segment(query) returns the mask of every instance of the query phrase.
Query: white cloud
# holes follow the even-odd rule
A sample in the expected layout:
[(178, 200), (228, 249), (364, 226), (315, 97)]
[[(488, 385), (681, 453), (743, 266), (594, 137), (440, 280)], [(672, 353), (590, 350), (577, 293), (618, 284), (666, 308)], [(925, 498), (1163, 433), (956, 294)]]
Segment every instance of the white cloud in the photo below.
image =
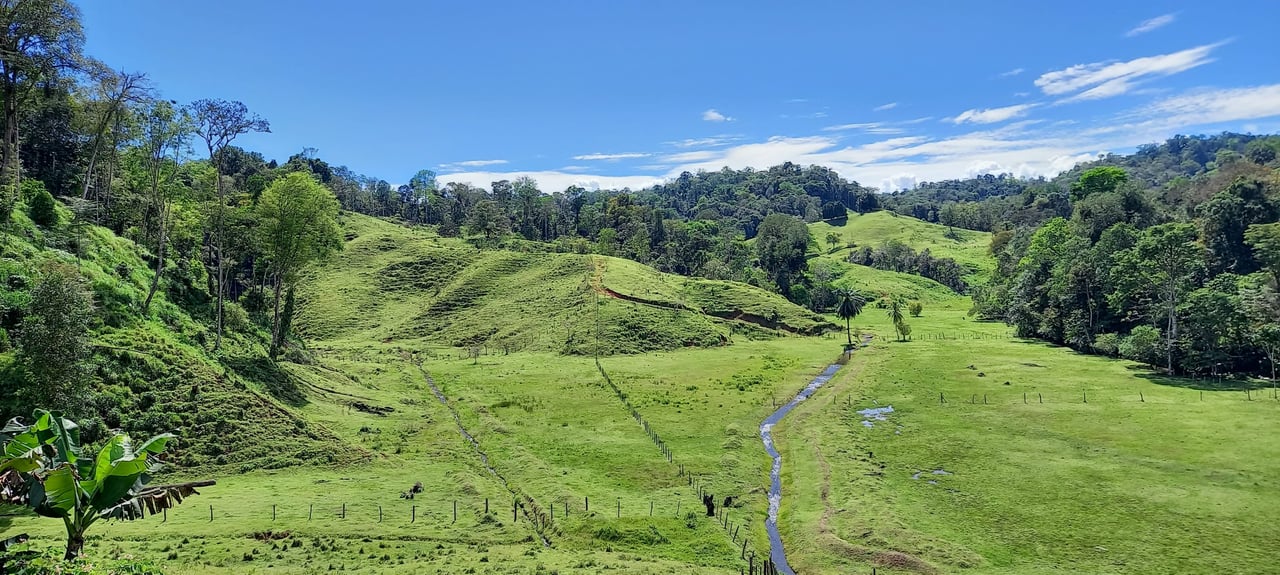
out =
[(871, 122), (869, 123), (854, 123), (828, 126), (821, 129), (828, 132), (856, 130), (874, 134), (899, 134), (905, 131), (902, 129), (878, 122)]
[(898, 102), (890, 102), (873, 108), (873, 111), (885, 111), (890, 110), (898, 106)]
[(644, 158), (652, 154), (635, 152), (627, 152), (625, 153), (615, 153), (611, 154), (599, 153), (586, 154), (571, 157), (573, 160), (584, 161), (616, 161), (624, 159)]
[(1174, 22), (1177, 15), (1174, 13), (1169, 13), (1146, 20), (1142, 22), (1126, 33), (1126, 37), (1132, 37), (1156, 30)]
[(660, 161), (675, 164), (703, 161), (709, 159), (714, 158), (719, 156), (719, 152), (710, 150), (703, 150), (699, 151), (691, 151), (668, 155), (660, 158)]
[(702, 113), (702, 118), (704, 121), (715, 122), (727, 122), (734, 121), (734, 118), (725, 115), (714, 109), (709, 109)]
[(1063, 102), (1111, 97), (1126, 93), (1137, 84), (1151, 78), (1176, 74), (1214, 61), (1209, 54), (1223, 42), (1196, 47), (1168, 54), (1138, 58), (1124, 62), (1102, 62), (1077, 65), (1043, 74), (1033, 82), (1047, 95), (1060, 96), (1075, 92), (1079, 93), (1064, 100)]
[(680, 148), (699, 147), (715, 147), (725, 145), (742, 139), (742, 136), (736, 135), (718, 135), (704, 138), (691, 138), (682, 140), (666, 142), (665, 144)]
[(973, 109), (967, 110), (950, 119), (951, 123), (960, 124), (966, 123), (985, 124), (996, 123), (1023, 116), (1037, 104), (1022, 104), (1003, 107), (986, 109)]
[(1266, 118), (1280, 115), (1280, 84), (1243, 88), (1208, 90), (1167, 98), (1156, 102), (1148, 108), (1152, 115), (1171, 117), (1180, 123), (1189, 124), (1202, 124)]
[(494, 181), (503, 180), (512, 180), (522, 177), (529, 177), (538, 182), (539, 189), (546, 193), (560, 192), (574, 185), (591, 190), (628, 188), (640, 189), (660, 183), (664, 179), (650, 176), (610, 176), (566, 173), (561, 171), (518, 171), (514, 172), (463, 172), (439, 176), (438, 180), (443, 183), (458, 182), (487, 187)]
[(1020, 67), (999, 74), (1000, 77), (1010, 77), (1019, 75), (1025, 71), (1025, 69)]
[(920, 181), (914, 173), (898, 173), (881, 180), (878, 187), (882, 190), (887, 191), (910, 189), (914, 188)]
[(458, 162), (456, 165), (466, 167), (481, 167), (485, 166), (507, 164), (508, 160), (496, 159), (491, 160), (474, 160)]
[(450, 163), (441, 164), (437, 167), (444, 170), (455, 170), (463, 168), (471, 168), (507, 164), (509, 160), (495, 159), (490, 160), (472, 160)]
[[(1123, 113), (1074, 120), (1069, 123), (1022, 119), (992, 127), (975, 127), (947, 137), (917, 135), (889, 137), (863, 144), (849, 145), (836, 132), (804, 137), (778, 137), (711, 149), (691, 150), (659, 157), (655, 162), (638, 168), (628, 167), (632, 175), (594, 175), (566, 173), (568, 169), (547, 172), (467, 173), (440, 176), (441, 181), (465, 181), (478, 185), (527, 175), (539, 181), (543, 191), (555, 192), (571, 185), (605, 188), (641, 188), (679, 175), (682, 171), (717, 170), (723, 167), (764, 169), (788, 161), (801, 165), (815, 164), (829, 167), (844, 177), (888, 191), (913, 187), (920, 182), (958, 178), (987, 173), (1008, 173), (1023, 177), (1053, 176), (1083, 161), (1094, 160), (1107, 151), (1125, 151), (1144, 143), (1157, 142), (1178, 133), (1209, 132), (1261, 124), (1262, 128), (1280, 129), (1280, 83), (1253, 87), (1204, 89), (1157, 99)], [(883, 125), (866, 123), (839, 127), (864, 130)]]
[(858, 130), (862, 130), (870, 128), (881, 127), (882, 123), (871, 122), (873, 123), (852, 123), (829, 126), (821, 129), (824, 131), (835, 131)]

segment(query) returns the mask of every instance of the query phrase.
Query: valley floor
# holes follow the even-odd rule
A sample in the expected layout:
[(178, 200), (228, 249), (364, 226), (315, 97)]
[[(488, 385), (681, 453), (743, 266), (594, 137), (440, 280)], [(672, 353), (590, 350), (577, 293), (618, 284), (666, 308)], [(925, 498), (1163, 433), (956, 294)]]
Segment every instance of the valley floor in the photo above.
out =
[[(742, 338), (725, 347), (600, 358), (611, 388), (591, 357), (493, 350), (478, 356), (418, 339), (374, 343), (342, 340), (314, 343), (315, 365), (285, 364), (306, 400), (289, 408), (334, 432), (363, 463), (339, 468), (301, 467), (216, 477), (219, 483), (164, 516), (97, 529), (87, 548), (93, 557), (129, 553), (160, 560), (171, 573), (307, 573), (336, 570), (370, 573), (738, 573), (751, 553), (764, 557), (769, 460), (758, 439), (758, 423), (839, 355), (844, 334), (751, 341)], [(965, 319), (966, 300), (933, 301), (913, 323), (913, 342), (895, 342), (883, 311), (870, 305), (855, 327), (876, 334), (874, 342), (773, 430), (784, 463), (781, 529), (791, 564), (798, 573), (1056, 573), (1267, 573), (1275, 566), (1280, 503), (1272, 496), (1280, 473), (1280, 404), (1269, 389), (1220, 389), (1218, 383), (1156, 378), (1139, 366), (1011, 338), (1006, 327)], [(30, 532), (40, 544), (58, 545), (60, 527), (53, 521), (0, 517), (3, 533)], [(698, 490), (732, 499), (727, 519), (705, 517)], [(670, 461), (630, 410), (634, 409), (667, 449)], [(419, 481), (424, 489), (409, 500), (400, 496)]]

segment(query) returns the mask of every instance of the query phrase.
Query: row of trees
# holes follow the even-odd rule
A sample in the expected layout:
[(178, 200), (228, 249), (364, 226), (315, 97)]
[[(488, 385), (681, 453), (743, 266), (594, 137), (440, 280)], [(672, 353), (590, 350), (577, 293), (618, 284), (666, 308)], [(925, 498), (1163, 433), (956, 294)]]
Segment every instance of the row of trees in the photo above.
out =
[(919, 252), (897, 239), (889, 239), (877, 247), (863, 246), (852, 251), (848, 258), (849, 262), (879, 269), (913, 274), (931, 279), (958, 292), (963, 293), (969, 288), (963, 277), (968, 271), (953, 259), (933, 257), (928, 247)]

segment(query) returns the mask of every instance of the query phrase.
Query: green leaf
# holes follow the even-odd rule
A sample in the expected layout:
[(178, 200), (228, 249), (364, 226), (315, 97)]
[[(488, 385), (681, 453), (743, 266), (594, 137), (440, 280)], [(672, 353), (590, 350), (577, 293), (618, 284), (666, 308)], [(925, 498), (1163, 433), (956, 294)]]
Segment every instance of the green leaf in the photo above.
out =
[(43, 481), (44, 495), (43, 501), (38, 502), (33, 498), (32, 503), (37, 513), (45, 516), (62, 518), (70, 516), (77, 508), (80, 491), (76, 481), (72, 467), (64, 465), (54, 470)]
[(153, 436), (144, 442), (141, 446), (137, 448), (136, 452), (139, 453), (145, 452), (155, 454), (162, 453), (168, 442), (176, 437), (175, 435), (168, 433)]
[(120, 434), (112, 437), (108, 442), (99, 452), (96, 459), (93, 477), (96, 481), (101, 482), (110, 474), (113, 462), (125, 456), (127, 453), (124, 443), (129, 439), (125, 434)]

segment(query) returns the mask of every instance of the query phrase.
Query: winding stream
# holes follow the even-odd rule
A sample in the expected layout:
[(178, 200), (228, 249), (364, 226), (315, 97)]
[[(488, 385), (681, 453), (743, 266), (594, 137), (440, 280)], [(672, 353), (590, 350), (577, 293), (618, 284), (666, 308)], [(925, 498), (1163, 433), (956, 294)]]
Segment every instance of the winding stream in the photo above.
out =
[(760, 426), (760, 433), (766, 450), (773, 460), (770, 476), (769, 509), (766, 528), (770, 542), (770, 559), (779, 574), (786, 575), (795, 575), (787, 561), (778, 529), (777, 522), (781, 498), (781, 488), (780, 475), (782, 463), (781, 455), (775, 448), (772, 436), (772, 429), (784, 416), (809, 397), (830, 380), (840, 368), (838, 363), (829, 366), (815, 378), (793, 399), (765, 419)]

